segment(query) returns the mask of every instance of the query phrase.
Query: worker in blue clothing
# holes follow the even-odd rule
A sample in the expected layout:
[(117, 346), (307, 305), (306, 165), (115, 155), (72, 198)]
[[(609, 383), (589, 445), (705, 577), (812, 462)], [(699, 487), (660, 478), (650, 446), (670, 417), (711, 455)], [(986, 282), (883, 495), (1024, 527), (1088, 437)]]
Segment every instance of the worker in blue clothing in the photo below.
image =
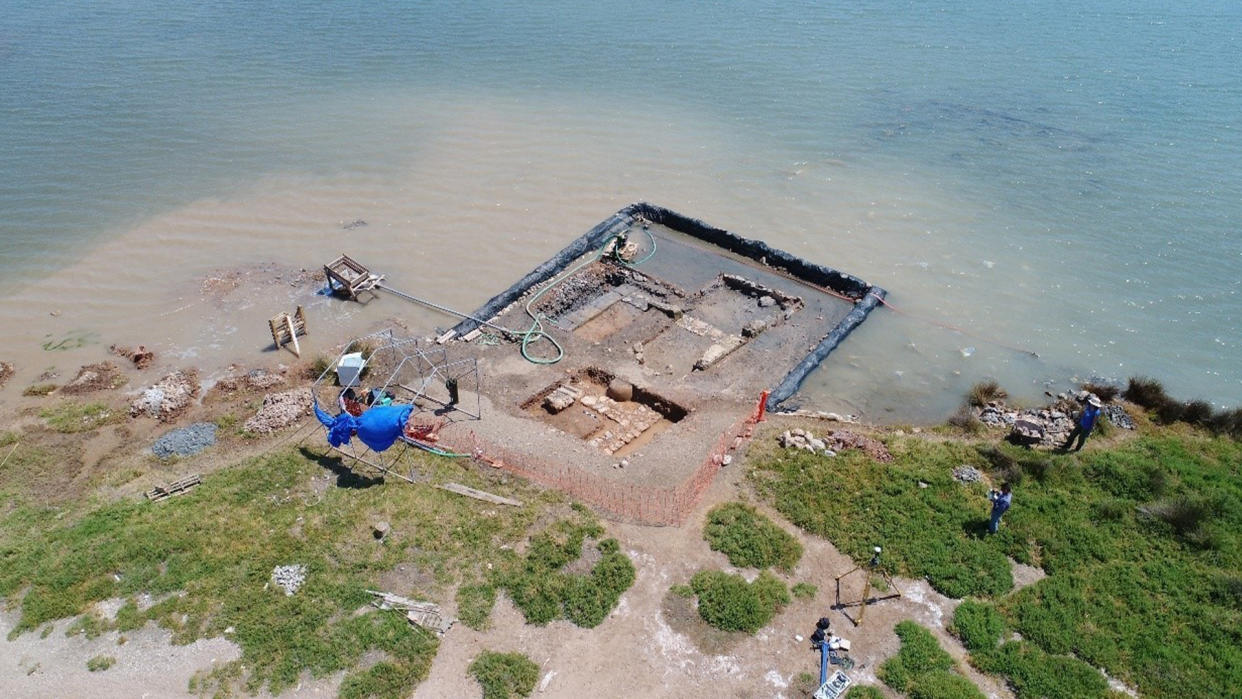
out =
[(1077, 451), (1081, 449), (1096, 423), (1102, 406), (1099, 398), (1094, 395), (1090, 395), (1086, 403), (1066, 441), (1061, 447), (1062, 452), (1069, 450), (1071, 444), (1077, 439), (1077, 444), (1072, 451)]
[(1000, 491), (994, 490), (990, 491), (989, 498), (992, 503), (991, 516), (989, 526), (989, 532), (993, 534), (997, 533), (1001, 518), (1010, 507), (1012, 503), (1011, 485), (1007, 482), (1002, 484)]

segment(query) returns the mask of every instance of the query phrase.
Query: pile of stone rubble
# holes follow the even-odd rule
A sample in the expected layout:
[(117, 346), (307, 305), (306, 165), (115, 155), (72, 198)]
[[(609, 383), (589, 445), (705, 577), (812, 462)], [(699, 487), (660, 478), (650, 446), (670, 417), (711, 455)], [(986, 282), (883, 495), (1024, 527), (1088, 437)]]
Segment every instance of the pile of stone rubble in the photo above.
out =
[(292, 424), (310, 412), (312, 397), (310, 389), (304, 387), (283, 392), (266, 395), (259, 411), (244, 423), (244, 428), (248, 431), (261, 434), (267, 434)]
[(272, 583), (284, 590), (286, 596), (292, 596), (301, 586), (305, 582), (306, 576), (306, 567), (300, 563), (294, 565), (278, 566), (273, 569), (271, 577)]
[(780, 445), (787, 449), (800, 449), (827, 456), (836, 456), (839, 451), (852, 448), (863, 450), (875, 460), (883, 462), (891, 461), (892, 457), (882, 442), (845, 430), (828, 430), (821, 439), (811, 431), (801, 428), (786, 430), (779, 438)]
[[(1056, 403), (1042, 408), (1021, 410), (1009, 407), (1000, 401), (990, 402), (978, 410), (977, 416), (984, 425), (1010, 427), (1014, 436), (1032, 444), (1047, 446), (1059, 446), (1067, 439), (1074, 426), (1077, 417), (1081, 408), (1074, 402), (1085, 403), (1086, 395), (1073, 396), (1063, 393), (1058, 395)], [(1101, 418), (1106, 419), (1115, 427), (1132, 430), (1136, 427), (1122, 405), (1111, 403), (1101, 408)]]

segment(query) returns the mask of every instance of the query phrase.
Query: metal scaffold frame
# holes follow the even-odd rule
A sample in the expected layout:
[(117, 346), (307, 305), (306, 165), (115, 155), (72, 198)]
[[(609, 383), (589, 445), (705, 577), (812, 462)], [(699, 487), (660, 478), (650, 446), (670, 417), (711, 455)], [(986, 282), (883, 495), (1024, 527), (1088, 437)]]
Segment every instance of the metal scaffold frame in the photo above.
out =
[[(475, 357), (451, 359), (446, 347), (439, 345), (423, 346), (417, 338), (398, 338), (391, 328), (352, 340), (323, 371), (311, 387), (316, 401), (320, 406), (333, 406), (332, 413), (345, 410), (343, 397), (347, 388), (336, 385), (336, 371), (344, 356), (360, 352), (370, 377), (383, 376), (383, 381), (360, 381), (356, 386), (371, 385), (367, 390), (393, 396), (394, 402), (414, 404), (416, 410), (411, 416), (411, 424), (421, 414), (440, 420), (481, 419), (480, 375)], [(419, 448), (443, 455), (453, 455), (404, 436), (393, 448), (376, 453), (356, 438), (341, 447), (329, 447), (334, 451), (384, 473), (415, 483), (411, 466), (409, 475), (402, 474), (402, 461), (411, 448)]]

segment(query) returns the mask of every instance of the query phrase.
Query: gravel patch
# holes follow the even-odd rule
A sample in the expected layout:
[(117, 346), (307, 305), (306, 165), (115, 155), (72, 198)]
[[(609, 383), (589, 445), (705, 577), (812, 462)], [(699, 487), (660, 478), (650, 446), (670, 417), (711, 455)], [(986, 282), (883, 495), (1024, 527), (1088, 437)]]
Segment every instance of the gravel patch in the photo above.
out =
[(200, 422), (188, 426), (170, 431), (158, 438), (152, 446), (152, 452), (161, 459), (169, 458), (173, 456), (189, 456), (199, 452), (215, 443), (217, 427), (214, 423)]

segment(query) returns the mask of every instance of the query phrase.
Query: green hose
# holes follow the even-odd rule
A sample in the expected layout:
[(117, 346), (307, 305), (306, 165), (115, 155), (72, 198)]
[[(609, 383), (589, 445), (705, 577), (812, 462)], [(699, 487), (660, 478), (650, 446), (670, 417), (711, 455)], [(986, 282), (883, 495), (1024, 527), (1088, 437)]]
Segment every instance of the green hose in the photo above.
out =
[[(527, 314), (532, 320), (532, 325), (526, 331), (512, 333), (521, 337), (521, 355), (528, 361), (535, 364), (548, 365), (558, 363), (566, 354), (559, 342), (545, 331), (543, 326), (544, 314), (532, 311), (532, 305), (545, 293), (586, 266), (602, 258), (608, 245), (620, 237), (615, 234), (605, 240), (602, 246), (592, 255), (557, 278), (533, 295), (526, 303), (524, 307)], [(534, 357), (528, 351), (528, 346), (541, 340), (545, 340), (551, 343), (557, 352), (554, 357)], [(616, 260), (629, 267), (636, 267), (653, 257), (656, 251), (656, 240), (650, 230), (644, 227), (644, 231), (648, 236), (652, 249), (642, 258), (633, 262), (624, 261), (617, 255)]]

